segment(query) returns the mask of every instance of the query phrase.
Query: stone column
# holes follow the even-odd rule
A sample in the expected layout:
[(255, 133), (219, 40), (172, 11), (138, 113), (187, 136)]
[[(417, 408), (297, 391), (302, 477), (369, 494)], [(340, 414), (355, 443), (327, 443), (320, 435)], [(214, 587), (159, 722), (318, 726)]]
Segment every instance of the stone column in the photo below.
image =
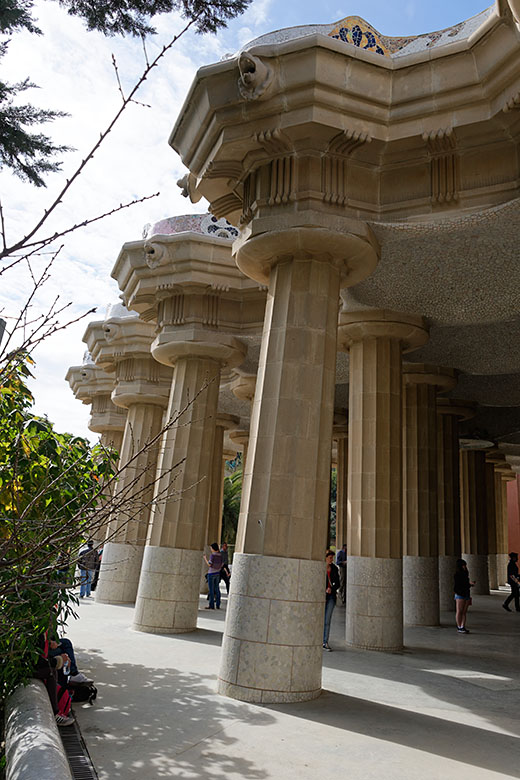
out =
[(164, 433), (158, 465), (158, 478), (147, 543), (144, 555), (133, 623), (134, 629), (151, 633), (180, 633), (195, 630), (197, 621), (201, 559), (206, 535), (221, 365), (227, 362), (242, 362), (246, 349), (234, 338), (197, 329), (192, 340), (182, 340), (183, 333), (161, 330), (152, 347), (153, 356), (163, 363), (175, 366), (168, 415), (178, 422)]
[(336, 442), (337, 452), (337, 473), (336, 516), (336, 546), (338, 551), (346, 541), (347, 519), (348, 460), (348, 429), (347, 420), (342, 420), (336, 412), (335, 417), (335, 423), (333, 427), (333, 438)]
[(349, 506), (348, 523), (347, 622), (346, 640), (349, 645), (368, 649), (393, 650), (401, 648), (403, 643), (402, 558), (402, 396), (401, 353), (424, 344), (428, 338), (427, 327), (421, 317), (379, 310), (373, 311), (341, 312), (339, 334), (340, 348), (350, 351), (348, 483)]
[[(486, 519), (486, 494), (485, 451), (481, 449), (461, 449), (460, 456), (461, 505), (461, 521), (463, 556), (467, 563), (470, 579), (476, 583), (472, 590), (475, 595), (489, 595), (489, 581), (487, 564), (488, 546)], [(465, 440), (465, 447), (472, 447), (471, 440)], [(478, 447), (478, 439), (473, 446)]]
[(135, 601), (153, 494), (153, 484), (155, 479), (160, 432), (163, 426), (163, 414), (168, 401), (172, 371), (156, 362), (150, 352), (154, 331), (153, 325), (139, 319), (138, 315), (117, 304), (108, 308), (105, 320), (88, 324), (84, 339), (96, 364), (114, 376), (113, 404), (127, 411), (126, 421), (119, 462), (119, 474), (112, 499), (113, 507), (105, 541), (96, 598), (100, 603), (131, 604)]
[(455, 611), (453, 585), (456, 562), (461, 556), (460, 483), (459, 452), (459, 420), (470, 419), (474, 414), (474, 408), (463, 401), (441, 398), (437, 398), (438, 435), (438, 508), (439, 530), (439, 603), (441, 611)]
[(507, 584), (507, 571), (509, 548), (509, 534), (508, 515), (507, 492), (507, 483), (516, 477), (509, 465), (503, 461), (502, 464), (495, 465), (496, 480), (495, 485), (495, 489), (499, 496), (497, 503), (497, 576), (499, 585), (503, 584)]
[(439, 625), (438, 501), (438, 472), (436, 396), (437, 392), (451, 390), (456, 384), (455, 371), (422, 364), (411, 364), (403, 366), (404, 393), (403, 422), (403, 615), (405, 624), (418, 625)]
[[(204, 549), (208, 558), (211, 552), (210, 545), (214, 542), (221, 543), (222, 519), (225, 461), (223, 456), (224, 450), (224, 432), (239, 422), (239, 418), (232, 415), (219, 413), (216, 421), (209, 491), (208, 514)], [(201, 567), (201, 577), (200, 594), (207, 594), (208, 588), (206, 577), (208, 567), (203, 559)]]
[[(115, 508), (107, 533), (96, 596), (96, 601), (103, 603), (124, 604), (135, 603), (154, 490), (154, 486), (164, 410), (168, 400), (168, 386), (156, 387), (156, 393), (146, 394), (142, 392), (135, 395), (116, 393), (115, 400), (129, 410), (120, 456), (120, 474), (114, 497)], [(155, 362), (150, 355), (149, 361), (154, 364), (150, 368), (155, 372)]]
[(247, 237), (238, 242), (237, 263), (243, 271), (259, 281), (268, 280), (269, 284), (248, 455), (245, 471), (241, 512), (219, 678), (219, 692), (239, 699), (258, 702), (303, 701), (317, 697), (321, 690), (324, 583), (324, 545), (328, 520), (331, 442), (334, 397), (338, 304), (341, 277), (346, 285), (366, 276), (373, 268), (371, 243), (352, 234), (312, 227), (296, 227)]
[[(114, 377), (96, 366), (87, 351), (83, 366), (76, 366), (69, 368), (66, 377), (76, 398), (85, 404), (91, 404), (91, 412), (88, 426), (91, 431), (100, 434), (100, 443), (107, 448), (113, 448), (120, 454), (126, 418), (126, 411), (116, 406), (111, 399), (111, 394), (114, 388)], [(90, 531), (91, 538), (96, 542), (96, 546), (101, 546), (106, 536), (108, 524), (102, 520), (96, 519)]]
[(494, 590), (498, 589), (497, 550), (497, 525), (494, 464), (486, 458), (485, 469), (486, 497), (486, 512), (487, 528), (488, 550), (488, 577), (490, 590)]

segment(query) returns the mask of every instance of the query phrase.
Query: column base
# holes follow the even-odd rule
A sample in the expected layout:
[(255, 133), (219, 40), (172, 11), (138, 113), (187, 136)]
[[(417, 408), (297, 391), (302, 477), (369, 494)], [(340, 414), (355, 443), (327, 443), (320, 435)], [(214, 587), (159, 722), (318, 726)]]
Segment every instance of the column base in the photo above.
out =
[(455, 612), (454, 585), (454, 577), (458, 556), (439, 556), (439, 606), (441, 611)]
[(95, 593), (96, 602), (108, 604), (135, 604), (141, 568), (144, 547), (125, 543), (107, 542), (104, 546), (99, 578)]
[(348, 645), (358, 648), (387, 651), (400, 650), (403, 646), (403, 607), (402, 584), (402, 559), (369, 558), (349, 555), (347, 571), (347, 607), (346, 640)]
[(509, 560), (508, 553), (497, 553), (496, 558), (497, 574), (498, 586), (504, 585), (508, 585), (507, 578), (507, 568)]
[(497, 554), (488, 554), (488, 573), (489, 589), (494, 590), (498, 589), (498, 585), (497, 562)]
[(439, 580), (438, 557), (427, 556), (403, 556), (403, 617), (405, 625), (439, 626)]
[(471, 590), (472, 595), (489, 595), (488, 560), (488, 555), (466, 554), (462, 557), (466, 560), (470, 581), (475, 581), (476, 583)]
[(199, 600), (200, 568), (202, 551), (197, 551), (155, 546), (145, 546), (134, 616), (133, 628), (138, 631), (163, 634), (186, 633), (196, 629)]
[(321, 694), (322, 643), (324, 618), (324, 592), (325, 568), (323, 562), (240, 553), (234, 555), (230, 594), (228, 602), (218, 685), (218, 693), (244, 701), (258, 703), (298, 702), (312, 700)]

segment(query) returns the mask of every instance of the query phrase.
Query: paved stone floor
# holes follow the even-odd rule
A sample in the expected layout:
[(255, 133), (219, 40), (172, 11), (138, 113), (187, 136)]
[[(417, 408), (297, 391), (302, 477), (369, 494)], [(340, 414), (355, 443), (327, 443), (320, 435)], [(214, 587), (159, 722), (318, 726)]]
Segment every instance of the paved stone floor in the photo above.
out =
[(216, 695), (215, 676), (218, 666), (225, 611), (204, 612), (205, 600), (201, 599), (200, 627), (195, 633), (173, 636), (150, 635), (130, 630), (132, 608), (96, 604), (86, 599), (79, 606), (80, 620), (70, 623), (68, 635), (76, 646), (80, 669), (94, 677), (100, 691), (95, 706), (79, 705), (74, 710), (100, 779), (149, 779), (171, 777), (193, 780), (216, 778), (327, 780), (335, 776), (357, 780), (462, 779), (520, 778), (520, 613), (507, 614), (500, 606), (504, 593), (475, 598), (468, 621), (469, 635), (456, 634), (451, 614), (444, 614), (441, 628), (413, 628), (406, 630), (406, 649), (400, 653), (363, 652), (346, 648), (343, 642), (345, 611), (341, 606), (334, 611), (331, 641), (335, 652), (323, 654), (323, 695), (313, 703), (253, 706)]

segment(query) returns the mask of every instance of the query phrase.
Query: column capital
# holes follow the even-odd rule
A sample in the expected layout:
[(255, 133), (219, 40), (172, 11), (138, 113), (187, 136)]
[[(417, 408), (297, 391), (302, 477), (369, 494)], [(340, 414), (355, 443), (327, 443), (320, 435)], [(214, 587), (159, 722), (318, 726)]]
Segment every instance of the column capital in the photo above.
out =
[(338, 350), (347, 352), (354, 343), (375, 338), (387, 338), (399, 341), (403, 352), (407, 352), (417, 348), (427, 343), (429, 336), (429, 330), (425, 320), (419, 315), (405, 314), (388, 310), (378, 310), (340, 311), (338, 334)]
[(457, 382), (456, 372), (453, 368), (442, 367), (426, 364), (418, 364), (410, 363), (403, 365), (402, 369), (404, 385), (412, 385), (425, 384), (433, 386), (440, 392), (445, 392), (451, 390), (455, 387)]
[(239, 425), (240, 419), (238, 416), (222, 412), (218, 412), (216, 419), (216, 426), (221, 427), (225, 430), (230, 430)]
[(250, 402), (251, 403), (253, 401), (256, 387), (257, 375), (255, 374), (243, 374), (240, 372), (236, 372), (235, 375), (230, 384), (230, 388), (237, 399)]
[(165, 365), (174, 366), (179, 359), (186, 358), (198, 358), (214, 360), (221, 366), (237, 366), (243, 362), (247, 353), (247, 346), (236, 338), (228, 334), (207, 330), (202, 327), (192, 326), (177, 330), (164, 330), (159, 333), (152, 344), (152, 353), (155, 360)]
[(472, 419), (476, 413), (476, 403), (466, 401), (458, 399), (444, 398), (437, 398), (437, 414), (442, 415), (450, 415), (458, 417), (460, 421)]
[[(245, 275), (264, 285), (269, 282), (271, 270), (277, 263), (286, 258), (303, 258), (308, 257), (332, 264), (337, 267), (340, 273), (340, 287), (349, 287), (363, 280), (372, 274), (379, 261), (379, 245), (369, 226), (365, 223), (347, 218), (337, 219), (335, 227), (318, 227), (316, 222), (309, 224), (300, 224), (283, 229), (275, 222), (270, 230), (255, 235), (248, 229), (244, 230), (233, 246), (237, 265)], [(288, 220), (283, 220), (281, 224), (286, 225)], [(299, 214), (299, 222), (304, 221)]]
[(234, 430), (230, 430), (229, 435), (230, 440), (238, 446), (244, 448), (244, 446), (247, 447), (249, 441), (250, 435), (249, 430), (241, 429), (236, 429)]
[(115, 380), (114, 376), (95, 366), (88, 354), (88, 359), (83, 365), (70, 367), (67, 372), (66, 378), (76, 398), (86, 405), (91, 405), (90, 417), (88, 425), (90, 430), (101, 435), (113, 432), (123, 432), (127, 415), (112, 403), (111, 396), (114, 388)]
[(462, 437), (459, 440), (459, 447), (461, 451), (471, 451), (475, 452), (479, 451), (486, 452), (492, 449), (494, 446), (493, 442), (487, 440), (474, 438)]

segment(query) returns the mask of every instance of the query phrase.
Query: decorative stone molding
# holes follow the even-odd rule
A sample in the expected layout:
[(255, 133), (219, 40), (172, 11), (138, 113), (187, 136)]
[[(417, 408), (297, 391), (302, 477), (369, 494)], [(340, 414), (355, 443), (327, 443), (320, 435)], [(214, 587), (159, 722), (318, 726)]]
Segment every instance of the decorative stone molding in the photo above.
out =
[(265, 97), (273, 81), (274, 74), (271, 66), (264, 60), (248, 52), (241, 52), (238, 58), (238, 66), (240, 74), (238, 82), (238, 88), (241, 95), (245, 100), (255, 100)]
[(270, 155), (283, 155), (293, 151), (294, 147), (290, 138), (282, 129), (278, 128), (257, 132), (254, 136), (254, 140), (263, 147), (264, 150)]
[(507, 113), (511, 111), (520, 109), (520, 92), (518, 92), (508, 100), (504, 105), (502, 109), (503, 113)]
[(430, 167), (431, 171), (431, 196), (433, 202), (439, 204), (450, 203), (459, 199), (460, 180), (459, 159), (456, 149), (456, 138), (452, 127), (423, 134), (423, 139), (427, 144), (431, 157)]
[(201, 199), (202, 195), (196, 188), (196, 177), (189, 171), (185, 176), (178, 180), (176, 184), (180, 187), (183, 197), (189, 198), (192, 203), (197, 203)]

